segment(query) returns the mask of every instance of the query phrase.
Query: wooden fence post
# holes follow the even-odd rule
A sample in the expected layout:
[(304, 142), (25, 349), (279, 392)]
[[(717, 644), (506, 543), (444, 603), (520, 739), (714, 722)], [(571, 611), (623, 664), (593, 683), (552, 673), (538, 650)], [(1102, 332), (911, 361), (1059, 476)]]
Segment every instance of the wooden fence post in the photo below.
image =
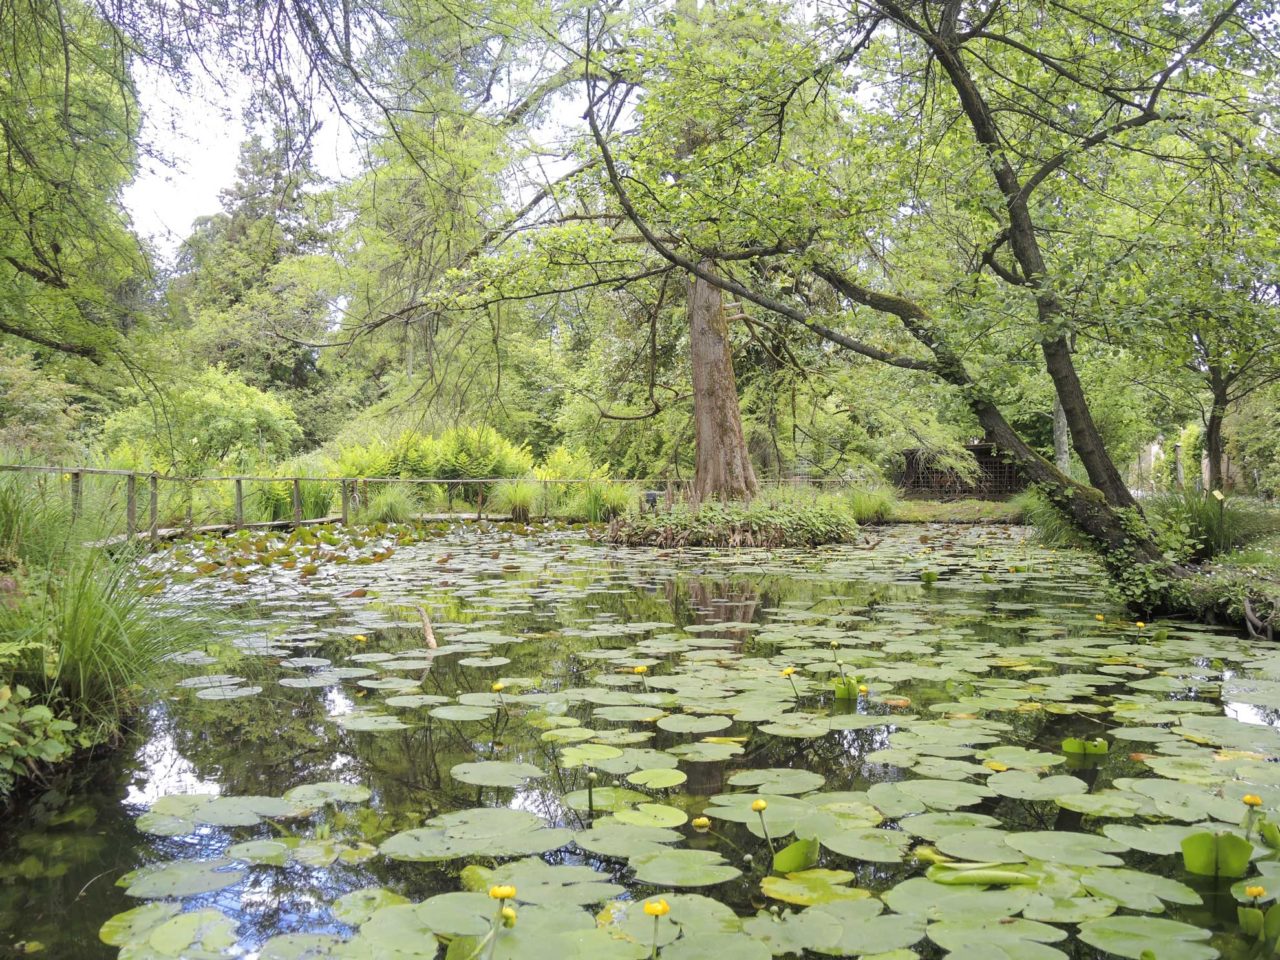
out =
[(153, 543), (158, 540), (158, 476), (153, 472), (149, 478), (149, 527), (150, 537)]
[(300, 524), (303, 519), (303, 511), (300, 481), (296, 476), (292, 481), (292, 493), (293, 513), (295, 525)]
[(341, 499), (341, 524), (346, 527), (349, 523), (350, 493), (347, 481), (344, 479), (339, 481), (340, 485)]
[(75, 521), (80, 516), (82, 505), (82, 475), (78, 470), (70, 474), (71, 488), (72, 518)]
[(137, 492), (136, 475), (131, 473), (126, 477), (126, 529), (127, 537), (131, 541), (135, 538), (137, 531)]
[(234, 527), (238, 531), (244, 528), (244, 521), (243, 480), (237, 476), (234, 480)]

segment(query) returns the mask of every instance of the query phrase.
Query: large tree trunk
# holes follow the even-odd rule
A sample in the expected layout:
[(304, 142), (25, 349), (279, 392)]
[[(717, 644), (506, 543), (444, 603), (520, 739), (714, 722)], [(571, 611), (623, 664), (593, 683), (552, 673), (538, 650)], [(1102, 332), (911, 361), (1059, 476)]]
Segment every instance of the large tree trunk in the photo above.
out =
[(1224, 454), (1222, 429), (1229, 402), (1230, 381), (1222, 374), (1221, 367), (1211, 362), (1208, 367), (1211, 407), (1205, 424), (1206, 428), (1204, 442), (1207, 470), (1206, 484), (1209, 491), (1222, 490), (1224, 481)]
[(1060, 400), (1055, 393), (1053, 405), (1053, 432), (1054, 462), (1058, 469), (1065, 475), (1070, 475), (1071, 455), (1069, 426)]
[(758, 488), (742, 426), (726, 318), (724, 314), (721, 289), (698, 277), (691, 280), (688, 298), (696, 448), (695, 499), (751, 499)]

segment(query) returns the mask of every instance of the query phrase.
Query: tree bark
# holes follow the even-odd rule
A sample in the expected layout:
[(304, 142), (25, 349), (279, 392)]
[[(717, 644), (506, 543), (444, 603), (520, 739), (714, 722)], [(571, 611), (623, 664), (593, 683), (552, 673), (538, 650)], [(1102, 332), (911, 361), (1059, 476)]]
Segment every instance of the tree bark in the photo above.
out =
[(1222, 490), (1223, 479), (1223, 462), (1224, 458), (1222, 428), (1228, 405), (1227, 389), (1228, 385), (1217, 369), (1210, 367), (1209, 374), (1212, 402), (1209, 415), (1206, 422), (1205, 441), (1205, 450), (1207, 462), (1207, 487), (1209, 491)]
[(1065, 475), (1070, 476), (1071, 454), (1069, 426), (1060, 400), (1055, 393), (1053, 405), (1053, 430), (1054, 462), (1058, 469)]
[[(696, 276), (691, 279), (688, 297), (696, 450), (694, 497), (699, 502), (708, 499), (749, 499), (757, 493), (758, 486), (743, 431), (721, 289)], [(704, 269), (711, 269), (710, 263), (702, 263)]]

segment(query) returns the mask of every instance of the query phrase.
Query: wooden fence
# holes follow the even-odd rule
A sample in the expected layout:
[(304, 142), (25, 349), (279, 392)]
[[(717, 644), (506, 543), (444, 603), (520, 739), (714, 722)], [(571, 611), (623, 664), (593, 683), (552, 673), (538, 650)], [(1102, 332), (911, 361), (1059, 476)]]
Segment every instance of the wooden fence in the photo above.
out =
[[(513, 478), (435, 478), (235, 475), (189, 477), (82, 466), (0, 464), (0, 472), (18, 472), (57, 476), (68, 485), (73, 519), (83, 513), (86, 477), (113, 478), (124, 483), (124, 541), (137, 538), (168, 539), (186, 532), (211, 532), (298, 526), (310, 523), (333, 522), (348, 523), (356, 505), (369, 501), (368, 486), (390, 484), (444, 487), (451, 507), (454, 497), (476, 492), (477, 519), (484, 519), (486, 488)], [(692, 480), (673, 478), (605, 479), (601, 478), (545, 479), (514, 478), (541, 485), (543, 517), (548, 516), (549, 493), (552, 488), (566, 488), (589, 483), (620, 484), (635, 488), (642, 502), (652, 506), (661, 501), (668, 506), (691, 495)], [(245, 493), (247, 484), (289, 485), (292, 516), (286, 519), (246, 522)], [(197, 524), (191, 512), (192, 491), (199, 485), (231, 484), (232, 490), (232, 518), (231, 523)], [(341, 511), (321, 517), (304, 517), (304, 484), (336, 484)], [(173, 527), (161, 528), (161, 489), (165, 484), (185, 488), (188, 493), (185, 521)], [(760, 480), (763, 490), (788, 488), (817, 491), (851, 484), (853, 480), (798, 477)], [(453, 512), (439, 516), (460, 516)]]

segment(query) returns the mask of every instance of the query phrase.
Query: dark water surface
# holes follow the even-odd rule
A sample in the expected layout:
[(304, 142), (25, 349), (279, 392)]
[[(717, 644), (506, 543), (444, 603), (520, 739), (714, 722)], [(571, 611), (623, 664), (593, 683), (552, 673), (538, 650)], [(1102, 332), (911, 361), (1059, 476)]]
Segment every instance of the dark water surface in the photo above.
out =
[[(649, 918), (608, 944), (554, 940), (613, 902), (663, 893), (711, 897), (754, 922), (706, 932), (713, 906), (691, 898), (680, 909), (699, 917), (664, 933), (663, 957), (784, 955), (786, 942), (835, 945), (834, 933), (788, 926), (796, 916), (872, 892), (919, 923), (875, 926), (839, 906), (820, 920), (874, 947), (877, 929), (895, 946), (914, 928), (918, 956), (992, 957), (1125, 956), (1127, 940), (1105, 925), (1078, 940), (1079, 925), (1121, 916), (1174, 918), (1213, 934), (1212, 942), (1149, 926), (1156, 960), (1248, 955), (1229, 882), (1186, 877), (1167, 833), (1148, 843), (1114, 827), (1239, 830), (1245, 793), (1280, 807), (1275, 718), (1280, 699), (1280, 656), (1228, 634), (1188, 624), (1134, 625), (1111, 602), (1091, 559), (1026, 543), (1022, 530), (930, 526), (873, 530), (864, 543), (809, 551), (675, 552), (613, 549), (566, 530), (528, 536), (466, 526), (371, 563), (233, 565), (222, 546), (166, 554), (161, 598), (223, 623), (208, 649), (183, 658), (120, 752), (92, 763), (6, 825), (0, 856), (0, 946), (39, 941), (47, 957), (257, 957), (339, 956), (431, 957), (475, 902), (452, 900), (443, 920), (402, 910), (380, 916), (342, 896), (379, 887), (415, 902), (503, 878), (464, 871), (528, 857), (595, 870), (597, 876), (525, 873), (520, 920), (496, 956), (649, 956)], [(962, 888), (984, 898), (962, 912), (928, 905), (949, 888), (922, 879), (935, 849), (955, 860), (1022, 863), (1036, 882)], [(778, 849), (808, 831), (822, 842), (817, 866), (851, 876), (814, 875), (809, 893), (766, 880), (770, 850), (748, 801), (767, 797)], [(529, 812), (546, 828), (579, 832), (584, 844), (514, 826), (488, 834), (464, 819), (458, 857), (442, 854), (440, 834), (399, 836), (442, 814), (487, 807)], [(330, 803), (294, 796), (293, 810), (184, 806), (174, 795), (279, 798), (298, 786), (333, 781), (367, 789)], [(146, 903), (161, 904), (123, 950), (98, 940), (105, 920)], [(708, 851), (704, 865), (659, 861), (651, 868), (681, 884), (636, 881), (637, 861), (661, 849)], [(1187, 886), (1155, 892), (1157, 914), (1126, 892), (1145, 883), (1112, 871), (1119, 865)], [(1103, 737), (1111, 752), (1091, 764), (1063, 758), (1061, 743)], [(153, 936), (161, 915), (206, 910), (200, 925)], [(611, 855), (593, 822), (623, 831), (630, 856)], [(650, 787), (638, 771), (677, 769), (686, 781)], [(195, 873), (170, 872), (120, 879), (146, 865), (190, 863)], [(418, 606), (429, 614), (442, 648), (426, 650)], [(1078, 831), (1102, 839), (1084, 853), (1060, 842)], [(371, 536), (350, 553), (375, 555), (392, 541)], [(707, 811), (714, 819), (711, 833), (683, 822)], [(971, 917), (1003, 920), (995, 939)], [(580, 795), (595, 769), (591, 815)], [(490, 760), (529, 768), (459, 767)], [(842, 669), (852, 697), (834, 696)], [(900, 792), (894, 782), (932, 782)]]

